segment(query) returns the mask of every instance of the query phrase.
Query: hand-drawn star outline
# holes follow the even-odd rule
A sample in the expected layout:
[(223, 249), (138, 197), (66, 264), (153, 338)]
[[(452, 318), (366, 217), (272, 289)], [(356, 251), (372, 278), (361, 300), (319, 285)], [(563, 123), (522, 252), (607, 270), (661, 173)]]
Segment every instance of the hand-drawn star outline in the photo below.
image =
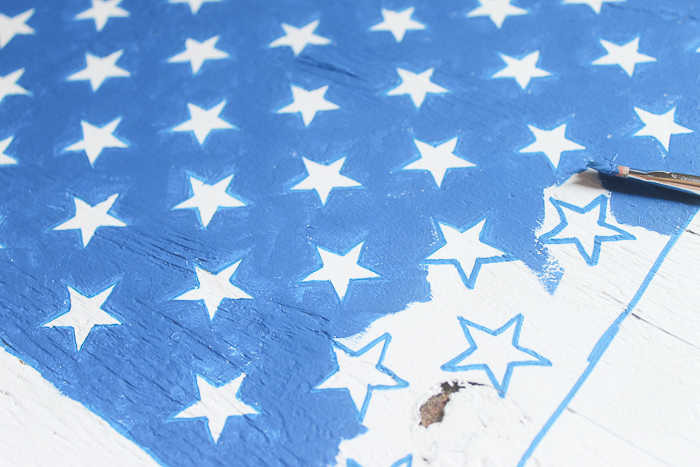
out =
[[(560, 217), (560, 223), (552, 230), (539, 237), (539, 240), (544, 244), (566, 244), (571, 243), (575, 244), (580, 253), (589, 266), (594, 266), (598, 264), (603, 241), (637, 240), (635, 236), (619, 228), (605, 222), (607, 213), (607, 207), (608, 197), (605, 195), (599, 195), (590, 203), (582, 208), (550, 197), (550, 202), (554, 205)], [(586, 213), (594, 209), (598, 205), (599, 211), (598, 225), (619, 232), (618, 235), (601, 236), (595, 235), (593, 254), (589, 256), (578, 237), (554, 238), (569, 225), (564, 212), (563, 208), (569, 209), (580, 214)]]
[[(524, 316), (520, 313), (499, 328), (492, 330), (458, 316), (463, 331), (470, 345), (469, 349), (443, 365), (441, 367), (442, 371), (455, 372), (479, 369), (484, 370), (492, 383), (499, 393), (500, 397), (504, 398), (507, 391), (513, 370), (517, 366), (552, 366), (551, 362), (537, 353), (518, 344)], [(470, 333), (469, 327), (489, 334), (493, 336), (497, 336), (510, 328), (514, 323), (516, 327), (512, 339), (512, 345), (518, 350), (536, 358), (536, 361), (512, 361), (508, 363), (506, 372), (502, 382), (499, 382), (492, 371), (487, 364), (482, 363), (463, 365), (457, 365), (478, 349), (477, 345)]]
[[(389, 376), (395, 380), (398, 385), (390, 386), (384, 386), (380, 385), (374, 386), (368, 383), (368, 389), (361, 410), (358, 411), (354, 404), (356, 414), (360, 423), (362, 422), (369, 406), (372, 394), (374, 390), (384, 390), (401, 389), (409, 386), (409, 382), (401, 378), (382, 364), (389, 344), (391, 340), (391, 334), (385, 333), (362, 348), (356, 351), (354, 351), (334, 340), (332, 346), (338, 348), (347, 354), (352, 357), (357, 357), (362, 355), (384, 340), (383, 348), (379, 359), (375, 367), (381, 372)], [(314, 387), (311, 392), (317, 392), (335, 390), (342, 390), (349, 393), (349, 390), (341, 388), (315, 389), (341, 370), (336, 359), (334, 350), (331, 347), (331, 356), (334, 362), (335, 368), (321, 381)]]
[[(510, 254), (504, 252), (503, 256), (499, 256), (484, 258), (477, 258), (473, 267), (469, 274), (466, 273), (457, 259), (426, 259), (421, 262), (425, 264), (453, 265), (457, 270), (460, 277), (465, 286), (470, 289), (474, 289), (477, 278), (481, 268), (485, 264), (512, 261), (517, 261), (516, 257)], [(463, 233), (479, 224), (482, 220), (487, 219), (486, 214), (476, 221), (463, 228), (455, 227)], [(502, 251), (498, 246), (487, 241), (480, 235), (480, 241), (487, 245)], [(446, 223), (446, 225), (451, 225)]]

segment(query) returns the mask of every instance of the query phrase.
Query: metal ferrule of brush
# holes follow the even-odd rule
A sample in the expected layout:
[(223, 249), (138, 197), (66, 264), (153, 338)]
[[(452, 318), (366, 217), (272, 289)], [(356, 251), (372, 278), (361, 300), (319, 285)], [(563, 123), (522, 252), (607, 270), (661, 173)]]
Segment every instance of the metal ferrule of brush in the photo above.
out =
[(632, 169), (627, 169), (619, 174), (624, 177), (631, 178), (662, 186), (684, 192), (700, 195), (700, 177), (696, 176), (690, 175), (659, 171), (647, 172), (643, 172)]

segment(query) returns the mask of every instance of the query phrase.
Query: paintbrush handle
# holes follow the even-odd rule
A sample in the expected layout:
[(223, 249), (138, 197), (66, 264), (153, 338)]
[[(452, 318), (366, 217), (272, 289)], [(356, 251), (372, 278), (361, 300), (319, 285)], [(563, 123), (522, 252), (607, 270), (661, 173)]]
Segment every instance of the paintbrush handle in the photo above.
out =
[(692, 175), (668, 172), (657, 171), (651, 172), (642, 172), (630, 169), (627, 177), (636, 179), (684, 192), (700, 195), (700, 177)]

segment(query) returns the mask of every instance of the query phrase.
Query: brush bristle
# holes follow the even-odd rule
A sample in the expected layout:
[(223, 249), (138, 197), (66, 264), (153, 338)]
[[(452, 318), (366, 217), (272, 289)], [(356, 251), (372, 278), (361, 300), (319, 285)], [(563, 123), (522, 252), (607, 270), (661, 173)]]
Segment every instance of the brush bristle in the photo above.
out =
[(610, 175), (616, 176), (620, 175), (619, 166), (615, 165), (605, 162), (598, 162), (592, 161), (587, 163), (587, 167), (596, 170), (596, 171)]

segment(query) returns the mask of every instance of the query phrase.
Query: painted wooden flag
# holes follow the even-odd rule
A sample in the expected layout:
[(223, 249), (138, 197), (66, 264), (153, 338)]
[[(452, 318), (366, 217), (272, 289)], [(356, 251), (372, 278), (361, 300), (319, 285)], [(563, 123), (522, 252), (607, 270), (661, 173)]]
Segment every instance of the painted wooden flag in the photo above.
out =
[[(368, 467), (482, 465), (524, 465), (598, 362), (697, 207), (689, 197), (584, 171), (587, 161), (610, 161), (639, 168), (695, 173), (700, 124), (697, 95), (700, 37), (691, 0), (361, 0), (357, 1), (133, 0), (17, 0), (0, 4), (0, 336), (6, 349), (33, 367), (64, 395), (82, 404), (165, 466), (278, 465)], [(434, 419), (425, 418), (437, 397), (449, 397)]]

